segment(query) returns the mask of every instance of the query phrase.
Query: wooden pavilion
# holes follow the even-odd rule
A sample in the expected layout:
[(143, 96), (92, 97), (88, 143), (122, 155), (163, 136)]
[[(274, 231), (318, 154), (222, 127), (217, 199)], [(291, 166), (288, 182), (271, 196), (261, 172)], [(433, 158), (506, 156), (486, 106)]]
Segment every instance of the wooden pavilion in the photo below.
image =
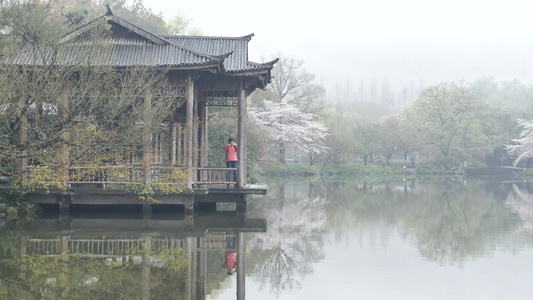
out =
[[(204, 184), (235, 184), (235, 187), (246, 188), (246, 157), (247, 145), (245, 121), (246, 117), (246, 98), (257, 88), (264, 89), (270, 82), (272, 69), (277, 60), (266, 63), (256, 63), (248, 61), (248, 45), (254, 34), (240, 37), (183, 36), (154, 34), (115, 15), (109, 9), (105, 14), (63, 37), (62, 44), (79, 46), (80, 38), (86, 36), (99, 24), (106, 22), (111, 30), (109, 37), (105, 42), (106, 46), (91, 54), (92, 65), (108, 67), (119, 70), (140, 66), (154, 69), (165, 68), (169, 80), (180, 93), (175, 100), (185, 102), (173, 112), (173, 118), (165, 125), (168, 130), (164, 133), (150, 133), (143, 136), (142, 162), (139, 160), (121, 168), (130, 168), (127, 179), (122, 176), (111, 176), (111, 170), (116, 174), (117, 166), (109, 165), (98, 166), (97, 177), (94, 169), (88, 170), (65, 161), (69, 168), (68, 185), (78, 185), (86, 183), (99, 184), (134, 182), (149, 182), (156, 179), (160, 173), (169, 168), (183, 168), (188, 176), (187, 188), (192, 189)], [(226, 168), (208, 168), (208, 106), (231, 106), (238, 110), (238, 155), (239, 159), (238, 180), (230, 182), (226, 180)], [(61, 55), (57, 63), (67, 65), (77, 60), (76, 52), (69, 50)], [(30, 64), (36, 58), (20, 53), (13, 62), (17, 64)], [(148, 92), (143, 95), (145, 103), (151, 103), (153, 96)], [(22, 164), (31, 168), (31, 164), (23, 159)]]

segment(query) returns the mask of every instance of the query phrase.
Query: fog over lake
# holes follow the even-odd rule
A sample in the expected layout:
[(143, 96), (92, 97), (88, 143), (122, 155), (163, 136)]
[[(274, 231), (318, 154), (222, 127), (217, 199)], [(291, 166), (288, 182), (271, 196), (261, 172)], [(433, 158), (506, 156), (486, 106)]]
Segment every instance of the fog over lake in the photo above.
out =
[(362, 81), (389, 79), (394, 88), (412, 82), (429, 85), (442, 81), (474, 80), (484, 76), (492, 76), (498, 81), (518, 79), (528, 86), (533, 79), (530, 66), (533, 60), (529, 54), (533, 48), (530, 30), (533, 20), (528, 16), (527, 1), (416, 1), (396, 1), (388, 0), (347, 2), (338, 0), (319, 2), (273, 0), (266, 3), (255, 2), (251, 3), (243, 0), (174, 2), (159, 0), (145, 3), (155, 12), (162, 12), (167, 19), (179, 13), (191, 21), (190, 25), (202, 29), (205, 35), (228, 36), (242, 36), (252, 33), (256, 34), (250, 44), (250, 61), (261, 61), (262, 56), (268, 59), (279, 52), (287, 56), (294, 56), (303, 60), (308, 71), (316, 75), (318, 81), (330, 90), (337, 84), (355, 86)]

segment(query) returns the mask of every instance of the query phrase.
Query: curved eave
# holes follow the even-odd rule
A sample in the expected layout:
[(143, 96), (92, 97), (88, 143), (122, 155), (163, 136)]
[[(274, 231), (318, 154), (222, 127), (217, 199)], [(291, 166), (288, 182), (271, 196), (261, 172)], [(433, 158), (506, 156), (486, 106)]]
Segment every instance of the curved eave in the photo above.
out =
[(227, 71), (227, 75), (230, 76), (254, 76), (267, 74), (269, 75), (275, 63), (279, 62), (279, 58), (277, 58), (273, 60), (265, 63), (261, 63), (247, 62), (247, 64), (251, 67), (247, 69), (235, 70)]
[(222, 74), (226, 74), (225, 71), (223, 64), (219, 63), (209, 63), (211, 64), (198, 65), (194, 65), (174, 66), (169, 66), (170, 70), (186, 71), (186, 70), (207, 71), (214, 73)]
[(266, 75), (270, 72), (269, 68), (268, 70), (264, 69), (265, 70), (252, 70), (232, 71), (227, 71), (226, 74), (228, 76), (234, 76), (238, 77), (249, 76), (255, 76)]

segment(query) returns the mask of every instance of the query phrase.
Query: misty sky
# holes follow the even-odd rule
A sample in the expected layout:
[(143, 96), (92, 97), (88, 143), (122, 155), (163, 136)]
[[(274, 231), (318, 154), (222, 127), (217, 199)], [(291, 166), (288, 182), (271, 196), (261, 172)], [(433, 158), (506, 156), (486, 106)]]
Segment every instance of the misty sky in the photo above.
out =
[(338, 82), (345, 85), (349, 79), (356, 86), (361, 79), (367, 80), (388, 78), (392, 83), (397, 85), (413, 81), (428, 84), (443, 81), (471, 80), (484, 76), (492, 76), (498, 80), (508, 80), (517, 79), (528, 85), (533, 83), (531, 68), (533, 64), (533, 19), (528, 1), (488, 1), (450, 0), (446, 1), (390, 0), (348, 1), (335, 0), (321, 1), (301, 1), (281, 0), (259, 1), (242, 0), (192, 1), (147, 0), (145, 4), (157, 13), (162, 12), (167, 18), (179, 13), (192, 21), (191, 26), (201, 28), (205, 35), (226, 36), (242, 36), (252, 33), (256, 34), (250, 44), (250, 60), (260, 62), (262, 57), (269, 58), (281, 51), (285, 55), (303, 59), (307, 70), (315, 75), (324, 85), (331, 86)]

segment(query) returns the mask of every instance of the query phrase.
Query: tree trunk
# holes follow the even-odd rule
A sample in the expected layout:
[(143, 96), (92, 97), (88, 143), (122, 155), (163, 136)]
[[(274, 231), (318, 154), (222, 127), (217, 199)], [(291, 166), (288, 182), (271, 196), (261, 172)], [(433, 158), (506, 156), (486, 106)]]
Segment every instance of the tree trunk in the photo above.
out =
[(286, 164), (285, 151), (285, 147), (284, 143), (280, 143), (279, 160), (280, 163), (285, 164)]

